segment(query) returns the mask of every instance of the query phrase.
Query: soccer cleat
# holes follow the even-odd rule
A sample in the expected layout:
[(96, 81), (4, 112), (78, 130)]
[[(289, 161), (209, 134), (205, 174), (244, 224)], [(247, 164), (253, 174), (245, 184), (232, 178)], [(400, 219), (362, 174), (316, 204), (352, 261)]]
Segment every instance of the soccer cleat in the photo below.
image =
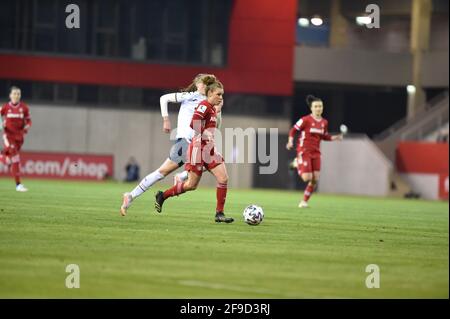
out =
[(226, 217), (224, 213), (222, 212), (217, 212), (215, 216), (215, 222), (218, 223), (224, 222), (227, 223), (231, 223), (235, 220), (234, 219), (230, 217)]
[(120, 213), (122, 216), (126, 216), (127, 212), (127, 210), (130, 206), (133, 199), (130, 193), (124, 193), (123, 196), (123, 201), (120, 209)]
[(162, 191), (158, 191), (155, 196), (155, 210), (159, 213), (163, 212), (162, 211), (162, 206), (164, 202), (164, 193)]
[(308, 208), (309, 206), (307, 202), (303, 200), (299, 203), (298, 207), (301, 208)]
[(26, 192), (29, 190), (22, 184), (18, 184), (16, 187), (16, 191), (21, 192)]

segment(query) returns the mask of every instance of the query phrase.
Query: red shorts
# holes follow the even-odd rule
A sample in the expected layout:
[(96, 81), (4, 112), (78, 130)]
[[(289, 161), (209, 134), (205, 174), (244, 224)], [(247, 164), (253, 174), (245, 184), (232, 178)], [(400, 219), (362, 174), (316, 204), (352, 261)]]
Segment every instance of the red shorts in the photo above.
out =
[(187, 151), (187, 163), (185, 164), (185, 168), (187, 171), (196, 173), (198, 176), (202, 176), (203, 168), (209, 171), (224, 162), (223, 158), (220, 153), (217, 152), (214, 146), (210, 145), (201, 145), (197, 142), (191, 142)]
[(3, 150), (3, 154), (10, 157), (14, 156), (18, 154), (24, 142), (24, 136), (22, 135), (16, 135), (8, 134), (4, 133), (3, 135), (2, 133), (2, 138), (4, 146)]
[(320, 171), (321, 167), (321, 154), (317, 152), (298, 152), (297, 157), (297, 171), (299, 175), (306, 173), (312, 173), (316, 171)]

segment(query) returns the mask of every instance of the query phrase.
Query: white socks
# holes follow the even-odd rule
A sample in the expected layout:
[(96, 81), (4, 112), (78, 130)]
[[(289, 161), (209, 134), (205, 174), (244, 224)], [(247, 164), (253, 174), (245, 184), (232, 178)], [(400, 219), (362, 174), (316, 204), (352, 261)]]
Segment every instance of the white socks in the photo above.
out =
[(164, 174), (163, 176), (158, 170), (155, 170), (155, 171), (151, 173), (141, 180), (141, 181), (135, 188), (131, 193), (131, 195), (133, 199), (141, 195), (142, 194), (149, 188), (158, 181), (164, 178)]

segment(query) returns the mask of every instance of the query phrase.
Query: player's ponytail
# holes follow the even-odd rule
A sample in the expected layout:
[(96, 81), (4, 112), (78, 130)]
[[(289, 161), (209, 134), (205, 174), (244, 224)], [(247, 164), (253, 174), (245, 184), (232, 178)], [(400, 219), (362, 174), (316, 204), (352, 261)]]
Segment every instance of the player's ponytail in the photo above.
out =
[(197, 83), (200, 81), (206, 85), (207, 86), (217, 81), (217, 78), (212, 74), (206, 74), (200, 73), (195, 77), (190, 85), (185, 88), (181, 89), (181, 92), (193, 92), (197, 91)]
[(316, 97), (315, 96), (310, 94), (311, 95), (307, 95), (306, 100), (306, 102), (309, 108), (311, 108), (313, 102), (318, 101), (323, 101), (320, 98)]
[(208, 86), (218, 81), (216, 77), (213, 75), (210, 74), (206, 75), (202, 78), (201, 79), (202, 82), (207, 86)]

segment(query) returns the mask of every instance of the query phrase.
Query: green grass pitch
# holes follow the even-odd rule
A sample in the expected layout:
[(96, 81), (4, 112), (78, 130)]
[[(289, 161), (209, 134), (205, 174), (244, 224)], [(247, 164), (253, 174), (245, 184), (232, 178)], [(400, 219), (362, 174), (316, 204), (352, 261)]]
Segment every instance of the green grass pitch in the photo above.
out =
[[(0, 298), (9, 298), (449, 298), (449, 221), (448, 202), (323, 195), (314, 195), (310, 202), (311, 208), (303, 210), (297, 208), (300, 193), (289, 191), (229, 189), (225, 213), (238, 219), (234, 224), (215, 224), (213, 220), (216, 190), (205, 188), (166, 201), (162, 215), (153, 211), (153, 193), (163, 185), (157, 185), (136, 201), (125, 218), (118, 215), (122, 192), (129, 190), (135, 185), (111, 182), (102, 183), (26, 180), (29, 193), (16, 193), (11, 179), (0, 179)], [(248, 226), (242, 220), (242, 209), (249, 204), (259, 204), (265, 209), (265, 221), (258, 226)], [(67, 264), (77, 264), (80, 268), (80, 289), (68, 289), (65, 285)], [(377, 264), (380, 270), (380, 288), (368, 289), (365, 284), (368, 275), (365, 271), (368, 264)]]

